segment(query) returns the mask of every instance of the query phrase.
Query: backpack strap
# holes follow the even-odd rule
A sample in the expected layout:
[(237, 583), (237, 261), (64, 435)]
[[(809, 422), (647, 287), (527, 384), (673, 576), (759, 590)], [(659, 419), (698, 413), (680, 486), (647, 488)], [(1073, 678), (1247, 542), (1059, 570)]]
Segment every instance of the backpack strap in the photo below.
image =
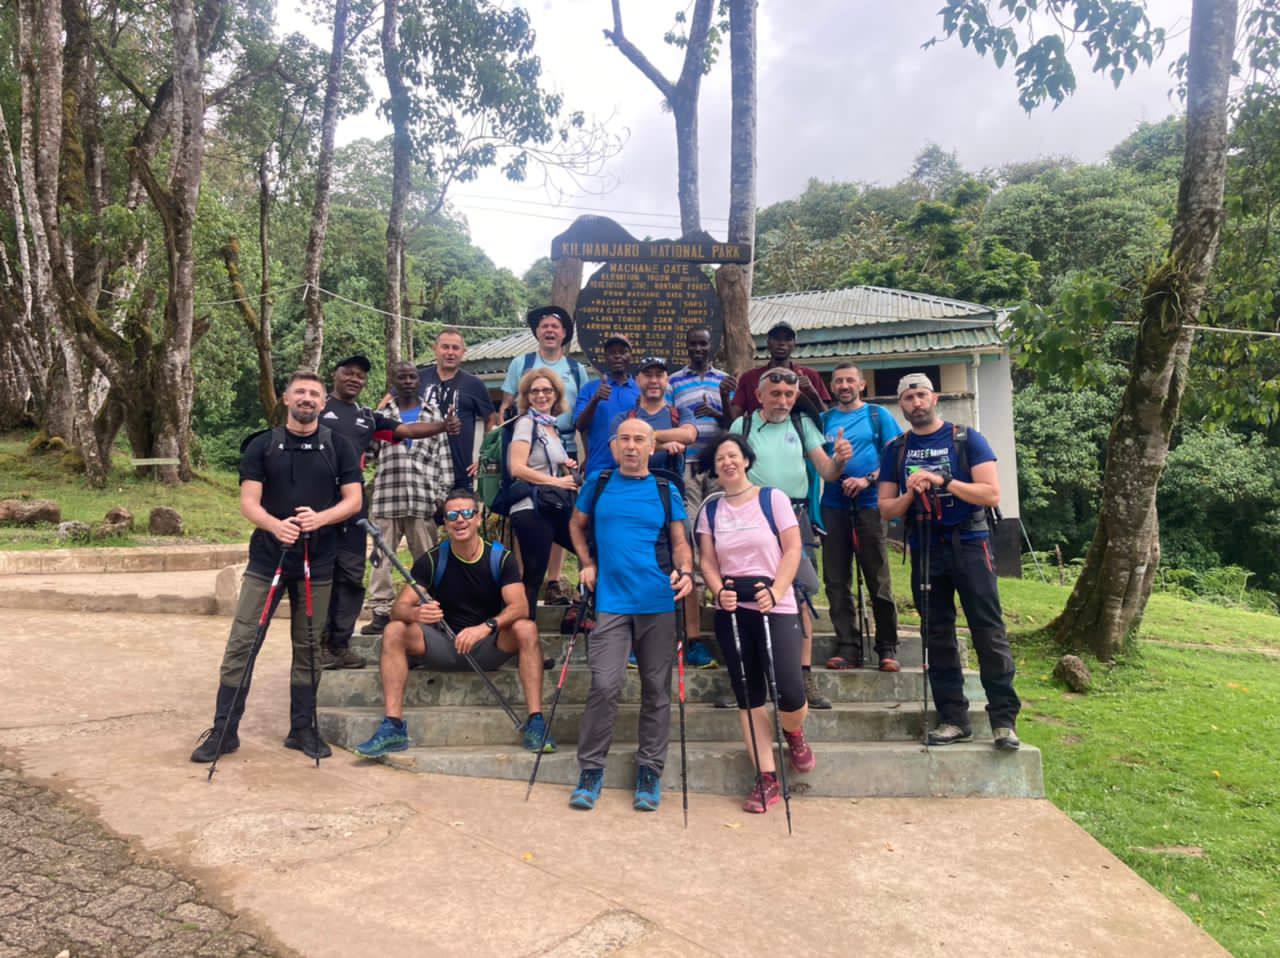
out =
[(716, 540), (716, 515), (721, 496), (718, 496), (709, 500), (706, 505), (706, 513), (710, 533), (714, 547)]
[(868, 404), (873, 430), (874, 442), (877, 454), (882, 453), (884, 448), (883, 429), (882, 420), (883, 412), (879, 406), (874, 404)]
[(780, 534), (776, 522), (773, 511), (772, 500), (772, 495), (774, 491), (771, 487), (761, 487), (758, 499), (761, 510), (775, 538), (780, 538)]
[(490, 571), (495, 584), (500, 586), (501, 580), (501, 571), (506, 551), (504, 546), (499, 542), (495, 541), (491, 543), (490, 560)]
[(969, 436), (967, 427), (959, 424), (953, 424), (953, 441), (957, 451), (957, 462), (958, 470), (970, 476), (968, 448), (968, 440)]
[(672, 522), (671, 487), (670, 481), (662, 477), (654, 476), (658, 486), (659, 493), (663, 506), (665, 523), (664, 528), (669, 527)]
[[(316, 450), (329, 468), (336, 488), (340, 483), (340, 476), (333, 448), (333, 433), (329, 427), (321, 425), (317, 430), (314, 439)], [(254, 434), (245, 439), (241, 446), (242, 453), (252, 439), (269, 431), (269, 439), (266, 451), (267, 456), (286, 451), (287, 432), (285, 426), (277, 426)]]
[(583, 385), (583, 369), (582, 364), (578, 362), (568, 355), (566, 350), (565, 357), (578, 390), (580, 391)]
[(438, 588), (447, 567), (450, 554), (450, 540), (446, 538), (440, 544), (438, 551), (438, 560), (433, 570), (432, 583), (433, 591)]
[(900, 488), (903, 481), (903, 470), (905, 462), (906, 448), (906, 433), (901, 433), (887, 445), (896, 450), (896, 464), (895, 473), (893, 480)]
[(599, 502), (606, 486), (614, 471), (613, 469), (605, 469), (597, 477), (590, 505), (591, 509), (589, 517), (588, 534), (588, 539), (591, 550), (597, 562), (599, 558), (594, 533), (596, 516)]
[(522, 372), (522, 376), (530, 371), (533, 367), (536, 360), (536, 352), (525, 353), (523, 359)]

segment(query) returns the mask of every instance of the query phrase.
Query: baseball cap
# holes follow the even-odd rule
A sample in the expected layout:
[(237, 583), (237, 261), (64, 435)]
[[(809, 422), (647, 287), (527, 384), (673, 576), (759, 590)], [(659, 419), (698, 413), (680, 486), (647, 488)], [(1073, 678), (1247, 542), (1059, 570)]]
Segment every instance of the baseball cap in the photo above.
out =
[(896, 394), (900, 397), (905, 392), (911, 389), (925, 389), (931, 392), (935, 391), (932, 383), (926, 374), (919, 372), (913, 372), (902, 377), (899, 381)]
[(793, 326), (787, 321), (778, 321), (771, 326), (767, 333), (767, 337), (796, 339), (796, 332)]
[(335, 363), (333, 368), (336, 369), (347, 366), (356, 366), (362, 369), (367, 373), (371, 371), (371, 363), (368, 357), (362, 354), (354, 354)]
[(603, 348), (607, 348), (614, 343), (619, 343), (623, 344), (629, 348), (631, 348), (630, 340), (624, 335), (619, 333), (612, 333), (603, 341)]

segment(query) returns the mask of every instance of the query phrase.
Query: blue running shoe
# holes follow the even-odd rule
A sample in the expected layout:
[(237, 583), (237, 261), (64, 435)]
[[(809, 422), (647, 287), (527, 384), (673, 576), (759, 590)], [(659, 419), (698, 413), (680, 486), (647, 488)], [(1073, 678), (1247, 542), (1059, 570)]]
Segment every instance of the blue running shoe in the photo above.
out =
[[(543, 714), (539, 713), (529, 717), (522, 728), (522, 744), (525, 749), (536, 753), (541, 745), (543, 753), (554, 753), (557, 747), (547, 728)], [(541, 744), (544, 733), (546, 737), (545, 744)]]
[(589, 810), (593, 809), (601, 793), (604, 773), (602, 769), (583, 769), (580, 773), (579, 783), (573, 792), (569, 801), (570, 807), (581, 810)]
[(685, 658), (687, 667), (695, 669), (716, 669), (718, 665), (704, 642), (700, 640), (691, 640), (686, 651)]
[(661, 799), (661, 792), (660, 773), (650, 766), (640, 765), (637, 770), (637, 776), (633, 804), (634, 809), (638, 811), (656, 811)]
[(628, 655), (626, 667), (629, 669), (638, 669), (638, 663), (636, 657), (635, 652), (631, 651)]
[(403, 722), (384, 717), (374, 735), (365, 742), (355, 746), (354, 750), (358, 755), (368, 758), (376, 758), (388, 753), (407, 750), (410, 744), (406, 727)]

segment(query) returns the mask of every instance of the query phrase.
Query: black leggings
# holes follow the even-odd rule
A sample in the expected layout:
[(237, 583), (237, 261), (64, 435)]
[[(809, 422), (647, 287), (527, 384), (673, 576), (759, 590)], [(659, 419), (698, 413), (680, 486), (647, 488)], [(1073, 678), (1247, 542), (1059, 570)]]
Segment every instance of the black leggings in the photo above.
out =
[(523, 570), (523, 578), (528, 604), (530, 618), (536, 618), (537, 597), (546, 575), (552, 544), (557, 544), (571, 552), (575, 552), (569, 532), (570, 510), (564, 510), (546, 517), (535, 508), (512, 513), (510, 520), (515, 537), (519, 544)]
[[(759, 611), (739, 608), (734, 614), (718, 609), (715, 614), (715, 633), (739, 708), (755, 708), (764, 706), (768, 700), (764, 629), (764, 615)], [(799, 614), (769, 614), (771, 644), (781, 712), (795, 712), (807, 704), (800, 659), (803, 636)], [(733, 615), (737, 616), (742, 653), (746, 668), (747, 688), (743, 687), (739, 658), (734, 644), (732, 621)]]

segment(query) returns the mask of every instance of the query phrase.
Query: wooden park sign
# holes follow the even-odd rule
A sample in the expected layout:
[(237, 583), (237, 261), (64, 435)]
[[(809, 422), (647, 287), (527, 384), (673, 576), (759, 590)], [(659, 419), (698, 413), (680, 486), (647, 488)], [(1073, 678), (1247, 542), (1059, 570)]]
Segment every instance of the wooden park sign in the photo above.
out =
[(692, 328), (705, 327), (711, 330), (713, 357), (723, 336), (723, 317), (715, 286), (700, 265), (707, 263), (749, 263), (752, 253), (748, 244), (720, 243), (703, 233), (677, 240), (637, 240), (615, 221), (602, 217), (588, 216), (577, 219), (566, 232), (553, 239), (552, 260), (569, 258), (603, 263), (578, 294), (574, 316), (579, 345), (595, 367), (604, 369), (603, 343), (611, 334), (623, 334), (631, 342), (633, 360), (655, 355), (669, 361), (672, 371), (684, 364), (686, 334)]

